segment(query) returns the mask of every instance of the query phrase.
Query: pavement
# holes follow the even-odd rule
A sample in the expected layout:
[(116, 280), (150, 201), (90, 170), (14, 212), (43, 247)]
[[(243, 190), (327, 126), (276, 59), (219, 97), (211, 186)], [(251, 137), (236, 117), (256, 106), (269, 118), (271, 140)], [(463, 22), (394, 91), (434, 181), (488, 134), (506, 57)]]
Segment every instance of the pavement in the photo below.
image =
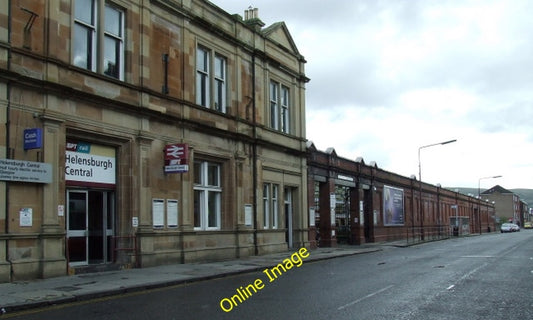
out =
[[(115, 295), (171, 286), (187, 283), (224, 277), (244, 273), (261, 271), (268, 267), (273, 267), (287, 258), (298, 249), (267, 255), (247, 257), (235, 260), (215, 262), (166, 265), (161, 266), (82, 274), (27, 281), (20, 281), (0, 284), (0, 315), (17, 311), (53, 305), (87, 300)], [(320, 248), (309, 250), (310, 256), (304, 259), (305, 263), (359, 254), (381, 251), (384, 245), (403, 246), (402, 242), (401, 243), (371, 244), (359, 246), (340, 246), (333, 248)]]

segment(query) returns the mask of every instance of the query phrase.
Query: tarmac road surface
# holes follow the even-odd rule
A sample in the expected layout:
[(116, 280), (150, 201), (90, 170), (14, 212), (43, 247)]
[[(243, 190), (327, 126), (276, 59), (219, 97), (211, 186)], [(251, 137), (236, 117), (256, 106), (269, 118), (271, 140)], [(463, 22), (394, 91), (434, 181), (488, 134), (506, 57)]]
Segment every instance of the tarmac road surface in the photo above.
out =
[(446, 240), (402, 248), (390, 246), (380, 251), (313, 262), (287, 254), (286, 260), (279, 259), (285, 268), (258, 270), (245, 274), (117, 296), (4, 315), (11, 319), (266, 319), (410, 319), (414, 320), (421, 319), (533, 319), (533, 230), (524, 230), (519, 233), (503, 234), (495, 233), (486, 235)]

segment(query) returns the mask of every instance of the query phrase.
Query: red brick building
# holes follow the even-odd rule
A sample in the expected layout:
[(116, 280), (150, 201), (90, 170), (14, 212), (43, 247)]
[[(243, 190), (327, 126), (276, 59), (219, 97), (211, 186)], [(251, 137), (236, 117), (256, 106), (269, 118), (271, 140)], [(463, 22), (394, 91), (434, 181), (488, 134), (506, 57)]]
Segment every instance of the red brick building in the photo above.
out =
[(479, 233), (495, 230), (494, 223), (495, 208), (492, 203), (479, 201), (474, 197), (443, 188), (438, 185), (432, 185), (418, 181), (415, 177), (406, 177), (381, 169), (374, 161), (368, 164), (361, 158), (350, 160), (338, 156), (333, 148), (321, 152), (310, 142), (308, 146), (308, 197), (310, 212), (310, 238), (312, 245), (327, 246), (334, 246), (338, 243), (356, 244), (400, 240), (416, 241), (443, 238), (455, 234)]

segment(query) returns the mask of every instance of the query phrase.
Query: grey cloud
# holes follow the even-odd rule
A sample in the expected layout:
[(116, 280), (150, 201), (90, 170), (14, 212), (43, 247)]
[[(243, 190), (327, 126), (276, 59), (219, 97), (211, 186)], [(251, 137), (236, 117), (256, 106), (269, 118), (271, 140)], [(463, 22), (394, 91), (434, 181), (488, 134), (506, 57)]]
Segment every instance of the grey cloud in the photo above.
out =
[[(531, 132), (531, 119), (533, 119), (533, 101), (516, 101), (509, 104), (503, 104), (498, 108), (487, 108), (474, 110), (468, 114), (468, 118), (474, 126), (479, 127), (482, 132), (490, 133), (507, 132)], [(533, 141), (533, 132), (529, 133), (530, 141)]]

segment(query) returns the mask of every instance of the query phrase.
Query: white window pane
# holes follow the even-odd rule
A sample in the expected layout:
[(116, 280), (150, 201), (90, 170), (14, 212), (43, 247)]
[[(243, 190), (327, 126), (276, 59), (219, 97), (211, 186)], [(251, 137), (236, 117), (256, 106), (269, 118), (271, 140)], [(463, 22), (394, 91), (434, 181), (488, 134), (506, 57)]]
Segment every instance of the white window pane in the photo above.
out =
[(269, 201), (270, 203), (269, 194), (269, 184), (264, 184), (263, 191), (263, 214), (264, 228), (268, 228), (269, 226), (269, 218), (270, 212)]
[(219, 166), (215, 164), (208, 164), (208, 185), (211, 186), (220, 186), (219, 179)]
[(221, 112), (225, 112), (226, 106), (226, 61), (224, 57), (216, 55), (215, 60), (215, 90), (214, 95), (215, 109)]
[(272, 206), (273, 204), (273, 211), (272, 209), (273, 219), (273, 228), (277, 228), (278, 226), (278, 204), (277, 200), (274, 200)]
[(94, 25), (94, 0), (76, 0), (75, 5), (75, 19), (83, 22), (90, 25)]
[(196, 67), (197, 71), (196, 80), (196, 100), (197, 104), (207, 107), (211, 106), (210, 105), (209, 92), (210, 92), (209, 83), (209, 52), (202, 48), (198, 47), (196, 53)]
[(270, 114), (271, 126), (274, 129), (278, 129), (278, 106), (275, 102), (271, 102)]
[(273, 101), (277, 101), (277, 84), (273, 82), (271, 82), (270, 85), (270, 100)]
[(220, 79), (225, 79), (225, 59), (219, 56), (218, 55), (215, 59), (215, 77), (219, 78)]
[(225, 110), (225, 96), (226, 88), (225, 83), (219, 80), (217, 80), (215, 84), (215, 109), (218, 111), (224, 112)]
[(106, 4), (105, 11), (105, 31), (114, 35), (118, 37), (122, 37), (122, 15), (121, 11), (107, 5)]
[(287, 107), (283, 107), (282, 110), (282, 116), (281, 114), (282, 120), (282, 129), (281, 127), (282, 132), (287, 133), (289, 133), (289, 116), (288, 109)]
[(207, 107), (209, 106), (209, 98), (208, 94), (209, 90), (209, 85), (208, 78), (207, 74), (202, 73), (198, 71), (197, 77), (196, 86), (196, 99), (198, 104)]
[(112, 37), (106, 36), (104, 43), (104, 74), (112, 77), (119, 78), (120, 72), (119, 64), (120, 62), (120, 42)]
[(197, 70), (205, 72), (208, 72), (208, 65), (209, 61), (208, 56), (208, 52), (205, 50), (201, 48), (198, 48), (197, 51)]
[(279, 109), (278, 100), (279, 88), (277, 83), (271, 81), (270, 86), (270, 124), (271, 128), (275, 129), (279, 129), (279, 112), (278, 107)]
[(272, 197), (273, 201), (272, 206), (273, 206), (272, 210), (273, 220), (273, 228), (277, 228), (278, 226), (278, 192), (279, 188), (278, 185), (273, 185), (273, 189), (272, 193), (273, 193)]
[(91, 70), (91, 51), (90, 51), (92, 36), (92, 30), (78, 24), (74, 24), (74, 39), (73, 58), (73, 62), (76, 66), (87, 69)]
[(79, 67), (93, 71), (96, 71), (95, 56), (95, 46), (94, 37), (95, 33), (93, 29), (77, 23), (74, 23), (74, 33), (73, 56), (73, 64)]
[(195, 190), (194, 193), (194, 227), (201, 227), (201, 214), (202, 210), (201, 209), (202, 205), (201, 196), (202, 191)]
[(289, 102), (289, 89), (286, 87), (282, 87), (282, 105), (287, 106), (288, 106)]
[(197, 184), (202, 184), (202, 163), (198, 162), (195, 162), (194, 165), (194, 183)]
[(202, 100), (203, 95), (202, 94), (204, 90), (203, 89), (203, 77), (202, 73), (198, 72), (197, 71), (196, 82), (196, 103), (202, 105), (203, 98)]
[(208, 227), (210, 228), (214, 228), (219, 227), (218, 224), (218, 216), (220, 205), (219, 206), (220, 200), (220, 193), (216, 192), (209, 192), (208, 195), (209, 196), (208, 203)]

